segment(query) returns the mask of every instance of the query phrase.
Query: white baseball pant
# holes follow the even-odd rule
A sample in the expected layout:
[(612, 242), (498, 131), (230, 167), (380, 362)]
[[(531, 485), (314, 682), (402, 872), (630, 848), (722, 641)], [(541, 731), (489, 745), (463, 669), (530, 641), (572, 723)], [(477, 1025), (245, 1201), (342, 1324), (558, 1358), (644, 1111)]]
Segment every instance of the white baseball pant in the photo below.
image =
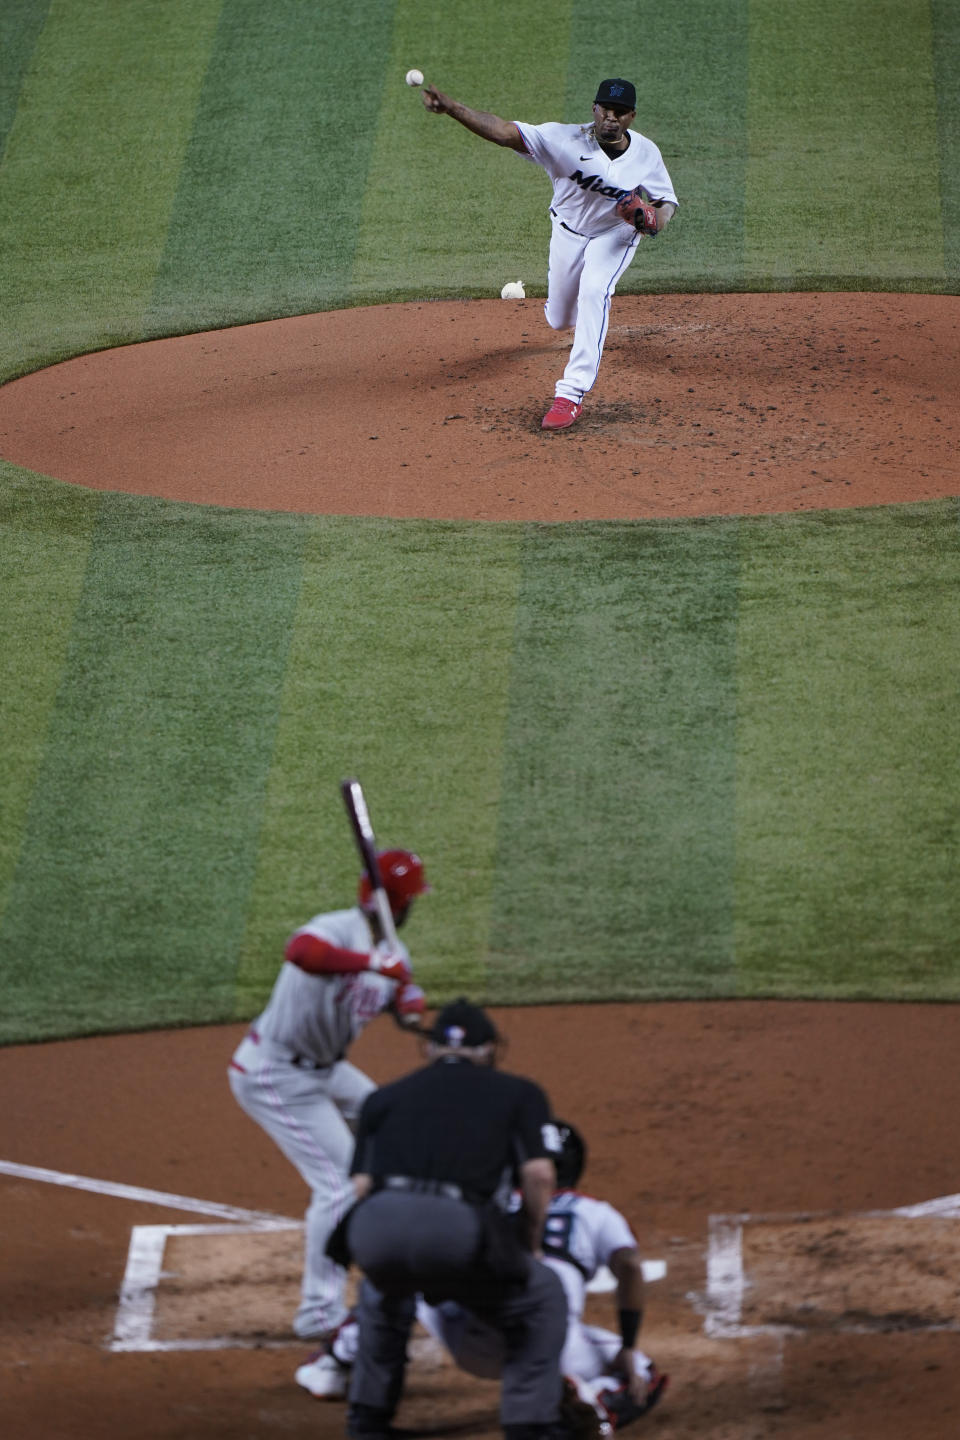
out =
[(640, 236), (623, 224), (592, 238), (574, 233), (551, 210), (552, 232), (549, 255), (548, 294), (544, 309), (547, 324), (558, 330), (575, 327), (572, 349), (563, 376), (556, 384), (555, 393), (578, 403), (595, 384), (606, 337), (611, 302), (617, 283), (633, 258)]
[(322, 1336), (341, 1324), (347, 1313), (344, 1297), (346, 1272), (326, 1255), (326, 1242), (354, 1195), (348, 1175), (354, 1148), (353, 1131), (364, 1100), (375, 1088), (373, 1081), (350, 1063), (342, 1060), (324, 1070), (304, 1069), (291, 1062), (290, 1051), (261, 1038), (256, 1044), (248, 1038), (239, 1045), (227, 1074), (236, 1102), (263, 1128), (298, 1171), (312, 1192), (306, 1215), (305, 1256), (300, 1304), (292, 1328), (302, 1338)]

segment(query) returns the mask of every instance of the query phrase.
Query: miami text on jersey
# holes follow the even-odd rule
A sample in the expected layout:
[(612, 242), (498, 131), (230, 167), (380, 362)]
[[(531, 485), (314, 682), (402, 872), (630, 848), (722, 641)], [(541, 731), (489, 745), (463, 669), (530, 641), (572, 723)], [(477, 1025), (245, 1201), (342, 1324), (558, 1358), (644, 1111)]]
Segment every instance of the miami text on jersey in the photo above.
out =
[(578, 168), (568, 178), (583, 189), (592, 191), (613, 199), (617, 199), (630, 193), (629, 191), (615, 186), (604, 185), (602, 176), (594, 175), (584, 175)]

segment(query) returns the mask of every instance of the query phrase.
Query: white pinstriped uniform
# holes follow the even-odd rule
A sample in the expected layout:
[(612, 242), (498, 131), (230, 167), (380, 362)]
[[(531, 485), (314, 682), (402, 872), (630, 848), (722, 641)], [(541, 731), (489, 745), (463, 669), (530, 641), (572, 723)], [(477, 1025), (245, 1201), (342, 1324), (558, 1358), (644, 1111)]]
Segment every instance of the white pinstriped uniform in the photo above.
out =
[[(227, 1075), (236, 1101), (268, 1134), (299, 1172), (312, 1192), (306, 1216), (305, 1259), (301, 1299), (293, 1330), (303, 1338), (322, 1335), (339, 1325), (347, 1314), (343, 1298), (345, 1273), (324, 1254), (327, 1241), (352, 1194), (348, 1174), (353, 1152), (353, 1130), (365, 1097), (375, 1088), (373, 1081), (342, 1057), (365, 1026), (389, 1005), (397, 989), (396, 982), (370, 970), (346, 975), (309, 974), (290, 962), (283, 963), (267, 1005), (233, 1055)], [(360, 907), (316, 916), (300, 929), (343, 949), (369, 952), (375, 942), (367, 919)], [(409, 959), (405, 945), (396, 947)]]
[(550, 123), (536, 126), (514, 121), (528, 153), (521, 157), (543, 167), (554, 183), (551, 205), (552, 229), (545, 317), (553, 329), (576, 327), (570, 356), (555, 393), (578, 403), (596, 382), (607, 331), (611, 301), (618, 281), (634, 257), (640, 236), (614, 213), (617, 198), (640, 185), (655, 199), (678, 203), (660, 151), (653, 141), (632, 129), (626, 132), (630, 142), (623, 153), (610, 158), (595, 139), (592, 125), (585, 126)]

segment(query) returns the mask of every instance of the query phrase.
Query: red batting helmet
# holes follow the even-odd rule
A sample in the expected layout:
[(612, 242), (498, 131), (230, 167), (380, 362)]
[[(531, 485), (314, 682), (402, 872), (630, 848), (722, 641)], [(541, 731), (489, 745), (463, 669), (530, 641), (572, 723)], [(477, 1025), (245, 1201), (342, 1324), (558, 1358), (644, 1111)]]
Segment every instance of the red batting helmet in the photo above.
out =
[[(423, 863), (415, 853), (400, 848), (378, 852), (378, 861), (383, 885), (391, 905), (391, 911), (403, 911), (416, 896), (429, 892), (431, 888), (425, 878)], [(368, 876), (365, 872), (359, 880), (358, 895), (361, 906), (367, 907), (371, 899), (372, 887)]]

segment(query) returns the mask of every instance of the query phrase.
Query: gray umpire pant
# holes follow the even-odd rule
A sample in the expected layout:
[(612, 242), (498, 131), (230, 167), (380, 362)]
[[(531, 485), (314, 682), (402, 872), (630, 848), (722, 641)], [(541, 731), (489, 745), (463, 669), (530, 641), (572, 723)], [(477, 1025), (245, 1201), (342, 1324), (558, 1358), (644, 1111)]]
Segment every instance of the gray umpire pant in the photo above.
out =
[(422, 1292), (433, 1302), (454, 1298), (504, 1336), (501, 1400), (502, 1425), (546, 1424), (558, 1418), (562, 1393), (560, 1360), (567, 1329), (567, 1304), (562, 1285), (554, 1271), (529, 1257), (525, 1282), (501, 1282), (476, 1262), (481, 1230), (479, 1211), (465, 1202), (439, 1196), (383, 1190), (358, 1205), (349, 1222), (349, 1245), (354, 1260), (364, 1273), (358, 1305), (359, 1349), (350, 1384), (349, 1404), (369, 1407), (392, 1417), (403, 1385), (407, 1342), (415, 1317), (417, 1292)]

